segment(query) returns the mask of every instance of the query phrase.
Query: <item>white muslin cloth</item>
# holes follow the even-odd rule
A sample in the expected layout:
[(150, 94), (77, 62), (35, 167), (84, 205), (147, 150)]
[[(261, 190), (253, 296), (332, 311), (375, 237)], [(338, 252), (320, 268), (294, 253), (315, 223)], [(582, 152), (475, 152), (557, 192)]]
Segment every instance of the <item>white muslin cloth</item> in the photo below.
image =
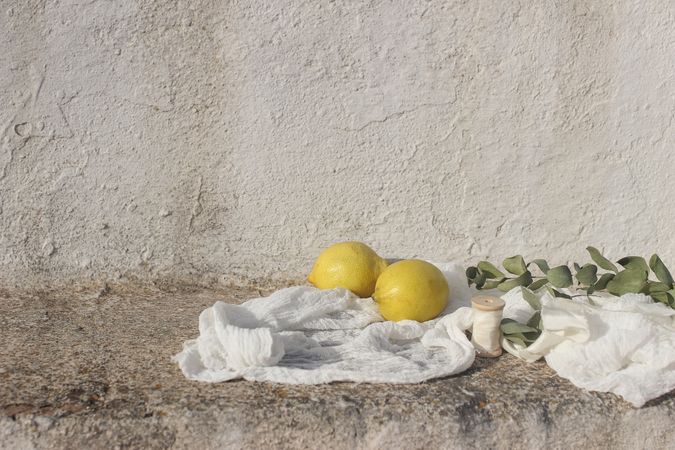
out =
[[(412, 321), (384, 322), (373, 299), (360, 299), (345, 289), (324, 290), (303, 286), (282, 289), (265, 298), (255, 298), (239, 306), (218, 302), (199, 315), (199, 338), (184, 342), (183, 350), (174, 357), (185, 376), (193, 380), (216, 382), (237, 379), (295, 384), (316, 384), (337, 381), (396, 383), (416, 383), (435, 378), (461, 373), (472, 365), (476, 351), (464, 332), (472, 328), (473, 316), (469, 299), (478, 292), (467, 286), (463, 268), (455, 263), (434, 263), (444, 274), (450, 286), (450, 301), (444, 313), (437, 319), (422, 323)], [(675, 388), (675, 311), (643, 295), (591, 296), (592, 303), (584, 299), (566, 300), (545, 295), (541, 296), (543, 332), (538, 340), (525, 349), (502, 339), (502, 345), (509, 352), (529, 362), (542, 358), (561, 376), (582, 388), (617, 393), (637, 407)], [(524, 299), (519, 287), (502, 296), (505, 301), (504, 317), (525, 323), (535, 311)]]
[[(567, 379), (577, 386), (589, 390), (616, 393), (639, 408), (650, 400), (675, 389), (675, 311), (643, 294), (626, 294), (620, 297), (591, 295), (590, 300), (586, 297), (571, 300), (553, 297), (546, 293), (541, 296), (543, 331), (539, 338), (526, 348), (502, 339), (502, 346), (509, 352), (529, 362), (544, 357), (548, 365), (560, 376)], [(505, 301), (504, 317), (524, 322), (535, 312), (523, 298), (520, 288), (515, 288), (502, 297)]]
[(441, 317), (428, 322), (404, 321), (397, 322), (383, 321), (372, 298), (361, 299), (345, 289), (324, 290), (303, 286), (282, 289), (265, 298), (252, 299), (239, 306), (218, 302), (201, 313), (199, 319), (199, 337), (184, 344), (183, 351), (174, 357), (187, 378), (212, 382), (243, 378), (247, 380), (297, 384), (313, 384), (342, 381), (396, 383), (418, 383), (429, 379), (456, 374), (468, 369), (474, 361), (475, 350), (463, 331), (471, 327), (471, 309), (464, 307), (469, 304), (472, 291), (467, 285), (462, 266), (451, 264), (436, 264), (453, 287), (448, 307)]

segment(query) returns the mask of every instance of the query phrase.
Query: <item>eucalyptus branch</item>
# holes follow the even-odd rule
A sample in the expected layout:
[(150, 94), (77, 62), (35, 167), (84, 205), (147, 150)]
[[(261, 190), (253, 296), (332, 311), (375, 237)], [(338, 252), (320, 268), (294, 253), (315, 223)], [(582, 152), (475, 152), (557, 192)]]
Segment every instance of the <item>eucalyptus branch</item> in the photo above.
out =
[[(594, 263), (563, 265), (551, 267), (545, 259), (536, 259), (526, 263), (521, 254), (507, 258), (502, 263), (503, 271), (488, 261), (481, 261), (475, 266), (470, 266), (465, 270), (469, 286), (473, 285), (478, 289), (497, 289), (505, 293), (518, 286), (522, 287), (523, 298), (531, 305), (535, 312), (525, 325), (510, 319), (504, 319), (501, 326), (504, 337), (512, 342), (526, 347), (537, 339), (542, 330), (540, 317), (541, 305), (537, 291), (545, 288), (552, 296), (561, 298), (586, 297), (592, 302), (590, 295), (596, 292), (606, 292), (619, 296), (629, 293), (641, 293), (649, 295), (655, 300), (675, 309), (675, 287), (673, 276), (657, 254), (653, 254), (648, 263), (644, 258), (637, 256), (628, 256), (620, 259), (614, 263), (607, 259), (595, 247), (586, 247)], [(570, 295), (559, 291), (566, 288), (583, 291), (584, 294)], [(543, 275), (532, 275), (535, 266)], [(599, 273), (602, 268), (605, 272)]]
[[(531, 292), (545, 288), (555, 296), (569, 298), (571, 296), (559, 291), (559, 289), (569, 288), (586, 291), (585, 295), (590, 295), (596, 292), (606, 292), (618, 296), (628, 293), (642, 293), (650, 295), (653, 299), (675, 309), (675, 287), (672, 275), (656, 253), (649, 260), (649, 264), (644, 258), (637, 256), (627, 256), (613, 263), (606, 258), (594, 247), (586, 247), (594, 263), (563, 265), (551, 267), (545, 259), (535, 259), (527, 263), (520, 254), (506, 259), (502, 263), (504, 271), (487, 261), (481, 261), (475, 266), (467, 267), (466, 274), (469, 285), (475, 285), (477, 289), (497, 289), (506, 292), (517, 286), (527, 287)], [(532, 275), (535, 266), (543, 275)], [(599, 269), (605, 269), (605, 273), (599, 273)], [(655, 279), (650, 278), (653, 273)]]

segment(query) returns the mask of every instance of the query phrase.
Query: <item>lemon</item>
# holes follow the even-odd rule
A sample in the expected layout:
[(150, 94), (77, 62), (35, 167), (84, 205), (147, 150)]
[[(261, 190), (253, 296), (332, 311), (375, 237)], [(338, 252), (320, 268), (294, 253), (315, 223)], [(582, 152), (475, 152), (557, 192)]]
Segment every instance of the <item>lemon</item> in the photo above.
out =
[(330, 289), (338, 287), (346, 288), (361, 297), (370, 297), (375, 289), (375, 284), (378, 278), (387, 265), (386, 261), (364, 243), (358, 242), (341, 242), (333, 245), (325, 249), (318, 257), (308, 277), (308, 281), (320, 289)]
[(414, 320), (422, 322), (435, 318), (442, 312), (448, 303), (449, 288), (443, 273), (435, 266), (422, 260), (410, 259), (396, 262), (387, 267), (377, 280), (375, 291), (373, 295), (374, 300), (378, 303), (381, 315), (387, 320), (393, 321), (408, 320)]

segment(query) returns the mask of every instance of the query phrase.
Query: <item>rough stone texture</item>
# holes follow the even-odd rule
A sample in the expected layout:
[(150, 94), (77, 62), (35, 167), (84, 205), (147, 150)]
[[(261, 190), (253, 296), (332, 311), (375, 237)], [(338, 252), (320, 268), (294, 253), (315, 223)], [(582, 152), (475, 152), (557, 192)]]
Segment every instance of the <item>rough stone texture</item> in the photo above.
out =
[(292, 386), (238, 381), (214, 385), (187, 381), (169, 358), (180, 350), (183, 340), (196, 336), (198, 312), (218, 299), (237, 303), (260, 292), (254, 288), (232, 287), (224, 291), (160, 289), (112, 285), (82, 285), (59, 291), (0, 292), (0, 449), (107, 448), (336, 448), (353, 449), (386, 448), (427, 449), (431, 448), (558, 449), (576, 448), (647, 449), (671, 449), (675, 447), (675, 392), (655, 400), (638, 410), (614, 395), (581, 391), (557, 376), (543, 363), (527, 364), (508, 355), (495, 360), (477, 359), (473, 367), (461, 375), (414, 385), (380, 385), (344, 383), (315, 386)]
[(584, 245), (593, 244), (615, 257), (659, 251), (666, 261), (675, 261), (675, 211), (668, 202), (675, 193), (671, 159), (675, 141), (675, 4), (672, 0), (512, 1), (248, 1), (6, 0), (0, 6), (0, 282), (34, 283), (60, 279), (133, 277), (225, 280), (262, 277), (299, 278), (322, 247), (339, 240), (357, 239), (369, 242), (385, 256), (414, 256), (471, 261), (484, 257), (500, 258), (517, 252), (562, 261), (582, 257)]

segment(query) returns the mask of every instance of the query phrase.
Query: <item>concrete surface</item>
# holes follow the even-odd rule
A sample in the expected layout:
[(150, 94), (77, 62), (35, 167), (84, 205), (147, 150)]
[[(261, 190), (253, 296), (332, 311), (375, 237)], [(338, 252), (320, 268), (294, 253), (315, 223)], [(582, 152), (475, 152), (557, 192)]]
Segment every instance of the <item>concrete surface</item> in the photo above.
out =
[(394, 448), (593, 449), (672, 449), (675, 445), (675, 392), (655, 400), (638, 410), (614, 395), (585, 392), (560, 379), (544, 363), (526, 364), (508, 355), (494, 360), (479, 358), (471, 369), (461, 375), (416, 385), (397, 386), (344, 383), (303, 387), (238, 381), (211, 385), (186, 380), (169, 358), (179, 350), (184, 339), (196, 336), (198, 312), (218, 299), (236, 303), (260, 293), (254, 287), (232, 287), (224, 291), (187, 290), (168, 285), (156, 287), (107, 286), (91, 284), (50, 291), (0, 291), (0, 449), (121, 448), (334, 448), (343, 449)]
[(510, 1), (253, 1), (5, 0), (0, 5), (0, 282), (21, 284), (70, 279), (162, 278), (225, 282), (245, 278), (300, 278), (322, 247), (339, 240), (356, 239), (371, 243), (382, 255), (475, 261), (483, 257), (500, 258), (516, 253), (559, 261), (580, 258), (586, 245), (596, 245), (614, 257), (660, 251), (665, 261), (675, 262), (675, 210), (668, 203), (675, 193), (671, 159), (675, 141), (675, 4), (672, 0)]

